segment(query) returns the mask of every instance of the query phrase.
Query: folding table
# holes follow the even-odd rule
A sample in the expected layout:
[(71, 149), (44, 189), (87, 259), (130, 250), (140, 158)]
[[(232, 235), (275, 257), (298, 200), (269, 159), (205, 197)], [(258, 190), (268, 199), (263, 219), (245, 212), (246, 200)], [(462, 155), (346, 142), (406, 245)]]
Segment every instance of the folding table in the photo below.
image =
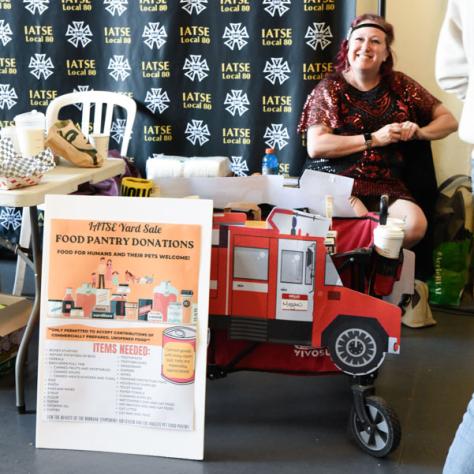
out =
[(27, 264), (34, 270), (35, 294), (32, 310), (18, 351), (15, 370), (16, 392), (16, 405), (20, 413), (25, 413), (24, 386), (24, 368), (26, 359), (27, 349), (31, 339), (34, 328), (39, 319), (41, 292), (41, 278), (42, 256), (39, 246), (38, 205), (44, 203), (46, 194), (69, 194), (77, 190), (79, 185), (88, 182), (95, 183), (124, 173), (126, 163), (121, 159), (110, 158), (105, 161), (103, 166), (99, 168), (81, 168), (75, 167), (62, 160), (57, 167), (45, 174), (41, 182), (37, 185), (16, 190), (0, 190), (0, 206), (29, 208), (31, 228), (32, 261), (18, 246), (13, 245), (5, 239), (0, 238), (0, 245), (9, 249), (21, 258), (25, 259)]

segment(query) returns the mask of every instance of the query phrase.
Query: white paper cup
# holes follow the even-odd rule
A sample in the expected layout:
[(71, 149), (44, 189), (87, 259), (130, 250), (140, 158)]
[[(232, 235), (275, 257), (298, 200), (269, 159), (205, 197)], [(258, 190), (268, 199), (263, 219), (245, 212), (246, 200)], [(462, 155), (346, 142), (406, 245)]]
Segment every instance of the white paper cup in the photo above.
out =
[(106, 158), (108, 157), (109, 142), (110, 136), (106, 134), (98, 134), (94, 133), (90, 135), (90, 141), (91, 143), (95, 148), (99, 154)]
[(32, 157), (42, 152), (45, 148), (45, 118), (44, 114), (33, 109), (32, 111), (15, 116), (16, 134), (21, 155), (25, 157)]
[(398, 258), (403, 243), (404, 233), (400, 228), (388, 225), (378, 225), (374, 231), (374, 243), (377, 253), (387, 258), (394, 259)]
[(405, 221), (403, 219), (391, 217), (388, 217), (387, 220), (387, 226), (392, 227), (396, 227), (402, 230), (404, 230), (406, 225)]

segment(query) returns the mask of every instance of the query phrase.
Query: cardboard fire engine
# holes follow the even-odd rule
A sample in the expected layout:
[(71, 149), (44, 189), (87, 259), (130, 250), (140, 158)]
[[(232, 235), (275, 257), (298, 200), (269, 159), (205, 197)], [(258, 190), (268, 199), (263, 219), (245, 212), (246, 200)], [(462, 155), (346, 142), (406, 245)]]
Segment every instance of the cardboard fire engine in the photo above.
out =
[(325, 243), (331, 219), (293, 210), (274, 208), (265, 222), (249, 222), (245, 213), (215, 213), (213, 225), (213, 242), (211, 258), (210, 312), (210, 328), (227, 332), (229, 339), (308, 346), (315, 348), (327, 348), (333, 362), (341, 371), (353, 375), (364, 375), (375, 371), (382, 363), (386, 353), (399, 354), (401, 326), (401, 312), (398, 307), (367, 294), (344, 287)]

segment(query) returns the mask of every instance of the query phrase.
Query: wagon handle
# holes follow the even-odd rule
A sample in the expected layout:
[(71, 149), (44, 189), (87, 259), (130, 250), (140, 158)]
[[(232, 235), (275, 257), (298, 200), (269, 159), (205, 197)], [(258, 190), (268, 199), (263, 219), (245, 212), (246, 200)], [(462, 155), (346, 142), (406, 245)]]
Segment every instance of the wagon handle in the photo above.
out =
[(379, 221), (380, 225), (386, 225), (388, 212), (388, 204), (389, 200), (388, 195), (383, 195), (381, 196), (380, 201), (380, 214)]

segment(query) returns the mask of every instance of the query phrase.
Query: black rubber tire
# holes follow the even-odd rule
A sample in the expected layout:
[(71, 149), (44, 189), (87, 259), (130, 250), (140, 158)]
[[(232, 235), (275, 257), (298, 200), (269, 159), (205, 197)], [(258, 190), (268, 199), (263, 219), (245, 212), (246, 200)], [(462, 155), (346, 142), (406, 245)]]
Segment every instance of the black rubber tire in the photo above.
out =
[(351, 375), (366, 375), (376, 370), (383, 362), (385, 355), (384, 349), (386, 346), (386, 342), (380, 331), (371, 322), (361, 319), (351, 320), (342, 322), (334, 328), (329, 336), (327, 348), (335, 365), (344, 372)]
[(399, 418), (393, 409), (387, 404), (383, 398), (376, 396), (370, 396), (366, 398), (366, 408), (369, 418), (373, 423), (372, 435), (363, 429), (362, 424), (357, 415), (356, 410), (352, 406), (349, 422), (349, 430), (357, 445), (364, 451), (372, 456), (379, 458), (384, 457), (395, 450), (399, 445), (401, 438), (401, 428)]

